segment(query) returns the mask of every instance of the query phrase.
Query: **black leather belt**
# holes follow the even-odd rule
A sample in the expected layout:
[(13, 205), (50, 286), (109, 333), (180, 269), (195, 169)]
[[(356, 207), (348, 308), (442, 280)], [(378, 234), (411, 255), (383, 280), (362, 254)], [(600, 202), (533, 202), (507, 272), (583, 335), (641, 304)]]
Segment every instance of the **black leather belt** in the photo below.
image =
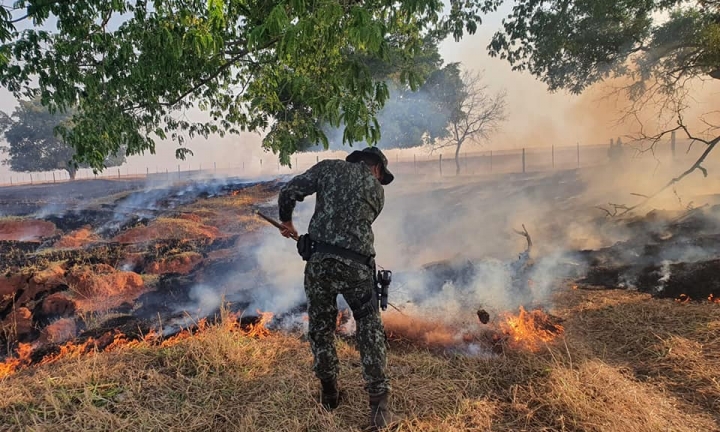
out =
[(333, 254), (345, 258), (347, 258), (360, 263), (366, 265), (372, 269), (374, 269), (374, 257), (365, 255), (343, 248), (329, 244), (313, 240), (313, 253), (324, 253)]

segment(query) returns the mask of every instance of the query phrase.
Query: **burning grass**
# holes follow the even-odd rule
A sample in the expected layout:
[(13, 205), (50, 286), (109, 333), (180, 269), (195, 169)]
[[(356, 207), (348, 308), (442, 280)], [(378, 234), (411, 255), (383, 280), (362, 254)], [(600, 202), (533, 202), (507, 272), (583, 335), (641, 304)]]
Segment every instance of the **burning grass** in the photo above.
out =
[[(579, 431), (633, 430), (638, 431), (671, 430), (675, 431), (718, 430), (720, 415), (702, 397), (686, 398), (692, 393), (718, 398), (718, 388), (711, 388), (720, 360), (717, 355), (718, 308), (707, 304), (679, 305), (621, 292), (591, 293), (571, 290), (559, 315), (566, 316), (564, 344), (556, 348), (549, 344), (535, 353), (522, 349), (506, 351), (495, 358), (437, 355), (423, 348), (397, 350), (394, 341), (390, 347), (389, 368), (394, 389), (393, 409), (408, 417), (399, 430), (436, 431), (472, 430)], [(341, 366), (340, 383), (348, 394), (342, 406), (331, 414), (319, 407), (319, 387), (311, 371), (312, 359), (307, 341), (292, 334), (267, 333), (260, 336), (237, 330), (237, 320), (227, 320), (160, 345), (147, 339), (131, 343), (117, 339), (111, 351), (87, 356), (72, 350), (41, 367), (21, 371), (0, 381), (0, 421), (10, 430), (23, 430), (28, 426), (61, 430), (152, 429), (193, 431), (208, 430), (296, 430), (359, 431), (366, 421), (367, 401), (362, 385), (357, 351), (351, 343), (337, 342)], [(683, 379), (683, 392), (672, 386), (674, 377)], [(645, 374), (654, 369), (651, 379)]]
[(383, 318), (387, 336), (392, 342), (426, 348), (436, 352), (484, 353), (488, 355), (492, 352), (500, 351), (504, 348), (537, 352), (544, 347), (557, 341), (562, 335), (564, 330), (557, 317), (553, 317), (540, 310), (527, 311), (521, 306), (517, 313), (504, 313), (497, 317), (492, 324), (485, 326), (487, 322), (478, 322), (450, 325), (436, 318), (408, 315), (394, 311), (386, 313)]
[(430, 319), (423, 319), (393, 311), (383, 315), (383, 320), (386, 331), (387, 337), (395, 342), (423, 347), (433, 350), (443, 350), (462, 345), (464, 341), (461, 333), (458, 329), (447, 325), (438, 320)]
[(563, 326), (558, 323), (553, 321), (550, 316), (539, 310), (526, 311), (521, 305), (518, 315), (505, 314), (504, 319), (505, 321), (500, 324), (500, 328), (507, 334), (512, 345), (519, 347), (525, 348), (533, 352), (539, 351), (543, 345), (553, 341), (558, 335), (562, 334), (564, 330)]

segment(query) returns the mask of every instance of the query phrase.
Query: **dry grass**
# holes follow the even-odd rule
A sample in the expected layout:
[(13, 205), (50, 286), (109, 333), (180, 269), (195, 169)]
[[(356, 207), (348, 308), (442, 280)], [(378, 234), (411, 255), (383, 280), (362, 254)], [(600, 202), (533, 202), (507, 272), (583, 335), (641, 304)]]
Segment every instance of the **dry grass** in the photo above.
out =
[(178, 240), (187, 239), (191, 240), (202, 239), (207, 239), (212, 240), (220, 235), (219, 231), (214, 227), (201, 224), (192, 220), (160, 217), (154, 220), (148, 226), (141, 226), (129, 229), (116, 236), (113, 240), (122, 243), (141, 243), (159, 239), (168, 240)]
[(62, 236), (53, 246), (55, 248), (80, 248), (90, 244), (101, 240), (100, 236), (99, 236), (92, 231), (92, 227), (88, 225)]
[[(428, 431), (482, 430), (545, 431), (720, 431), (720, 387), (718, 383), (720, 306), (699, 304), (680, 305), (620, 291), (586, 292), (580, 290), (564, 292), (554, 313), (567, 317), (565, 338), (535, 354), (525, 351), (509, 350), (497, 357), (442, 356), (405, 344), (390, 347), (389, 367), (395, 391), (393, 408), (408, 418), (399, 430)], [(220, 325), (163, 347), (138, 345), (25, 370), (0, 382), (0, 422), (6, 430), (127, 430), (199, 431), (212, 430), (335, 431), (360, 430), (366, 423), (367, 400), (362, 388), (358, 355), (353, 346), (339, 340), (338, 349), (342, 364), (341, 383), (349, 394), (343, 405), (333, 413), (324, 412), (318, 404), (319, 386), (310, 372), (312, 360), (307, 343), (298, 335), (275, 334), (263, 339), (254, 339)]]
[(251, 232), (267, 224), (254, 214), (254, 207), (259, 203), (273, 198), (278, 193), (263, 185), (258, 185), (239, 191), (237, 194), (198, 200), (184, 209), (199, 219), (205, 224), (215, 227), (224, 235), (230, 235)]

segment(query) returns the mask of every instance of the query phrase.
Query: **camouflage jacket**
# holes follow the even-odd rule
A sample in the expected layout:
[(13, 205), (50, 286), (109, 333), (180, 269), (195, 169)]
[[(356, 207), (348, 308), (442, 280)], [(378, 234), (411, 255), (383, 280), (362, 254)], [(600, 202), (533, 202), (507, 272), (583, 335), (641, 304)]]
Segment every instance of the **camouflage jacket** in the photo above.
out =
[(290, 221), (296, 202), (302, 202), (306, 196), (317, 193), (315, 211), (309, 224), (308, 232), (312, 239), (348, 249), (367, 256), (375, 256), (374, 235), (371, 226), (384, 207), (384, 188), (373, 175), (369, 167), (363, 163), (352, 163), (341, 160), (326, 160), (318, 163), (304, 173), (293, 178), (280, 191), (278, 201), (280, 221)]

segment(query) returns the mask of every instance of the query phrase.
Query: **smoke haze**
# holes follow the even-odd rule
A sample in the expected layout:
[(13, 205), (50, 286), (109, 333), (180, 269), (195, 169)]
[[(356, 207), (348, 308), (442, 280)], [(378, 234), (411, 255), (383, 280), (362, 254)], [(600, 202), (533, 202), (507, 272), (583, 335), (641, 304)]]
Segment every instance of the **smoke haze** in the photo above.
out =
[[(634, 193), (649, 196), (688, 167), (703, 149), (698, 143), (686, 153), (689, 144), (678, 135), (678, 157), (674, 161), (669, 153), (669, 138), (660, 142), (656, 154), (641, 153), (629, 146), (621, 162), (608, 166), (605, 158), (584, 169), (553, 172), (437, 179), (429, 175), (397, 175), (397, 180), (386, 188), (386, 207), (374, 225), (378, 265), (393, 270), (395, 277), (389, 300), (407, 313), (464, 328), (476, 324), (475, 310), (480, 307), (497, 312), (516, 310), (525, 303), (549, 305), (552, 289), (560, 288), (563, 280), (582, 265), (573, 261), (570, 253), (582, 249), (607, 247), (632, 235), (625, 229), (602, 223), (604, 214), (598, 205), (613, 210), (609, 203), (632, 205), (644, 199)], [(547, 94), (546, 86), (527, 74), (512, 72), (506, 61), (489, 58), (485, 51), (497, 18), (490, 18), (477, 34), (457, 43), (447, 41), (440, 48), (446, 63), (460, 61), (465, 68), (485, 71), (485, 80), (493, 92), (506, 89), (509, 117), (502, 127), (483, 148), (497, 150), (584, 144), (607, 144), (611, 138), (637, 134), (637, 124), (616, 122), (627, 101), (606, 98), (607, 86), (596, 86), (578, 98), (563, 93)], [(259, 245), (249, 250), (243, 244), (237, 247), (256, 265), (214, 285), (200, 284), (192, 288), (186, 310), (208, 313), (218, 308), (223, 299), (240, 299), (248, 304), (248, 313), (257, 309), (283, 315), (304, 302), (303, 263), (290, 240), (281, 237), (273, 227), (267, 228)], [(121, 170), (140, 173), (197, 169), (215, 169), (253, 179), (272, 168), (274, 175), (290, 173), (277, 166), (277, 157), (261, 149), (261, 136), (247, 133), (238, 136), (195, 138), (185, 144), (196, 153), (183, 163), (174, 159), (175, 143), (159, 142), (156, 155), (132, 156)], [(720, 182), (716, 174), (706, 178), (697, 172), (655, 198), (645, 210), (654, 208), (678, 210), (707, 203), (715, 204)], [(688, 112), (690, 126), (701, 129), (700, 114), (716, 110), (720, 86), (714, 82), (696, 87), (696, 103)], [(534, 265), (526, 276), (534, 282), (527, 290), (517, 290), (519, 254), (526, 249), (526, 239), (513, 232), (524, 224), (532, 237)], [(296, 207), (295, 224), (299, 231), (305, 232), (316, 201), (311, 197)], [(315, 162), (317, 155), (303, 154), (293, 158), (301, 171)], [(425, 266), (430, 263), (447, 260), (451, 278)], [(338, 147), (342, 152), (324, 153), (322, 157), (343, 157), (352, 148)], [(5, 93), (0, 96), (0, 110), (13, 110)], [(712, 174), (720, 170), (716, 157), (705, 164)], [(702, 248), (690, 251), (688, 256), (697, 260), (706, 256)], [(139, 198), (128, 202), (128, 209), (147, 204)], [(397, 153), (411, 156), (418, 150), (412, 149)], [(198, 119), (201, 113), (189, 113), (190, 119)], [(0, 167), (0, 178), (7, 174), (6, 167)], [(647, 113), (647, 121), (656, 121)]]

